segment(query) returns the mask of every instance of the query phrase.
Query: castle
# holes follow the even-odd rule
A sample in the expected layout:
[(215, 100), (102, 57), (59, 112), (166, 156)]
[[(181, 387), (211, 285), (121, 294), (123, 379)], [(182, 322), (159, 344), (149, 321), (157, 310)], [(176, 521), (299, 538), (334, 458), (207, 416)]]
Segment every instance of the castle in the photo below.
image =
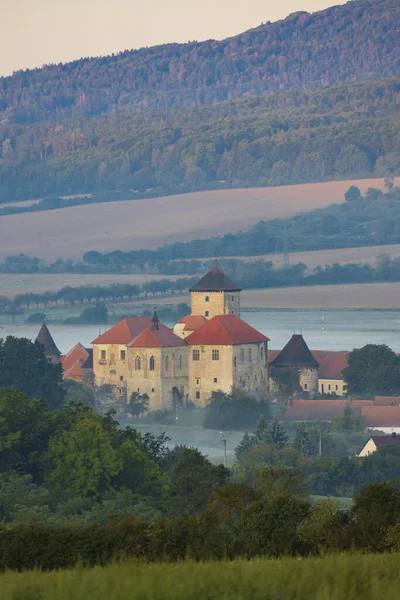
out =
[[(65, 378), (80, 381), (89, 386), (111, 385), (122, 401), (128, 399), (132, 393), (148, 394), (150, 411), (168, 409), (189, 400), (202, 407), (207, 404), (213, 391), (231, 392), (232, 387), (238, 388), (259, 399), (267, 394), (278, 395), (278, 386), (294, 372), (302, 391), (311, 396), (325, 388), (339, 395), (345, 394), (341, 373), (348, 353), (317, 352), (311, 353), (301, 335), (295, 334), (280, 352), (268, 351), (269, 338), (252, 327), (240, 318), (240, 288), (216, 265), (190, 291), (191, 314), (184, 317), (171, 329), (159, 321), (156, 310), (151, 317), (125, 318), (92, 341), (92, 349), (79, 344), (62, 357), (44, 323), (37, 339), (44, 345), (46, 354), (53, 361), (61, 361)], [(325, 376), (326, 364), (340, 364), (340, 373), (336, 374), (331, 370)], [(334, 359), (333, 355), (343, 355)]]

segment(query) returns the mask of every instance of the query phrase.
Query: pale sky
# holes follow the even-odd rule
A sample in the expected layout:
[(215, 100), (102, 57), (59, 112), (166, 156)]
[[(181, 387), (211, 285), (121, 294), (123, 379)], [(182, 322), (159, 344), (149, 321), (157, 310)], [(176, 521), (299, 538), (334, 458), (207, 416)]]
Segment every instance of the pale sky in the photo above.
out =
[(18, 69), (41, 66), (47, 63), (67, 62), (85, 56), (105, 55), (122, 50), (171, 42), (184, 42), (192, 40), (219, 39), (234, 35), (267, 21), (274, 21), (285, 17), (290, 13), (302, 10), (313, 12), (335, 4), (344, 4), (343, 0), (140, 0), (0, 0), (0, 75), (7, 75)]

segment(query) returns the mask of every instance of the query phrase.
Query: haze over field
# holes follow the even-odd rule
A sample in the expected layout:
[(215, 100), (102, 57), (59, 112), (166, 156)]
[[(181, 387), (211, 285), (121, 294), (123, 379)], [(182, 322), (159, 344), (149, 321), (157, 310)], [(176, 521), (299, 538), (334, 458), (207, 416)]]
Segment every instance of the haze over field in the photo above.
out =
[(366, 179), (265, 188), (254, 188), (204, 192), (151, 199), (106, 203), (0, 217), (0, 258), (10, 255), (22, 253), (47, 259), (66, 258), (80, 258), (84, 252), (91, 250), (110, 251), (117, 249), (126, 250), (157, 247), (164, 244), (232, 232), (247, 228), (260, 220), (291, 217), (296, 214), (327, 206), (331, 203), (344, 203), (344, 194), (350, 185), (357, 185), (363, 193), (370, 187), (384, 188), (384, 179)]

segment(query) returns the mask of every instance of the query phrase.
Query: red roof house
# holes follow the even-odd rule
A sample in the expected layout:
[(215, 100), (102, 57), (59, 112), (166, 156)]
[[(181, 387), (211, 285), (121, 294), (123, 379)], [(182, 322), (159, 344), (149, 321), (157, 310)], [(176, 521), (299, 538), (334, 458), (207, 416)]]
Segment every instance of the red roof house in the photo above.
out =
[(186, 338), (186, 342), (190, 345), (236, 345), (268, 342), (269, 338), (262, 334), (235, 315), (230, 314), (228, 315), (216, 315), (191, 334)]

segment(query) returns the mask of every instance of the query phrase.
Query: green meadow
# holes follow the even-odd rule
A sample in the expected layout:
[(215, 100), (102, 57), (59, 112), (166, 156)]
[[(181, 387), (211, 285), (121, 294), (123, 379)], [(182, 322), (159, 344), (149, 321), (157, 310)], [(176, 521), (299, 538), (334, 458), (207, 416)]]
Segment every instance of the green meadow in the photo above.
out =
[(338, 555), (321, 558), (265, 560), (199, 563), (188, 561), (172, 564), (146, 564), (124, 563), (90, 569), (77, 568), (72, 570), (47, 573), (34, 571), (21, 573), (9, 572), (0, 575), (0, 600), (230, 600), (380, 600), (397, 600), (399, 592), (399, 554), (380, 555)]

